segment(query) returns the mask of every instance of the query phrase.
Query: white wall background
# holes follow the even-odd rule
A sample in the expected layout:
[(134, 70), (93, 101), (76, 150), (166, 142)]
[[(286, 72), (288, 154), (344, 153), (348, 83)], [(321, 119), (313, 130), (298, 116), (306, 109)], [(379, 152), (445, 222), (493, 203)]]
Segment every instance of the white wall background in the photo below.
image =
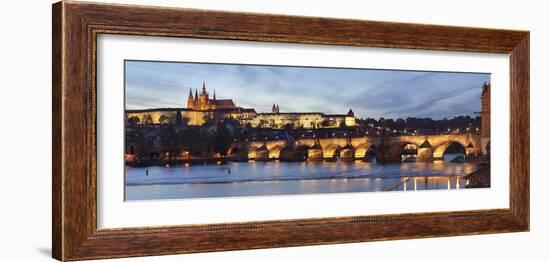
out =
[[(545, 156), (550, 148), (550, 140), (543, 138), (550, 126), (546, 112), (550, 111), (549, 103), (544, 100), (550, 97), (548, 74), (550, 41), (550, 28), (544, 25), (549, 21), (544, 1), (472, 1), (468, 0), (447, 2), (441, 1), (375, 1), (371, 2), (346, 0), (330, 1), (292, 1), (288, 0), (250, 1), (243, 0), (225, 1), (189, 1), (103, 0), (110, 2), (164, 5), (211, 9), (349, 18), (484, 27), (531, 30), (531, 36), (531, 158), (531, 233), (522, 233), (440, 238), (304, 247), (270, 249), (127, 259), (122, 261), (246, 261), (288, 261), (296, 259), (322, 261), (387, 261), (403, 260), (416, 261), (463, 261), (469, 259), (473, 261), (547, 261), (548, 257), (545, 249), (550, 241), (550, 213), (549, 209), (550, 193), (545, 187), (550, 185), (550, 177), (543, 162), (548, 161)], [(51, 55), (51, 1), (11, 1), (4, 3), (0, 12), (0, 24), (2, 39), (0, 43), (0, 107), (2, 114), (0, 125), (0, 261), (49, 261), (51, 254)]]

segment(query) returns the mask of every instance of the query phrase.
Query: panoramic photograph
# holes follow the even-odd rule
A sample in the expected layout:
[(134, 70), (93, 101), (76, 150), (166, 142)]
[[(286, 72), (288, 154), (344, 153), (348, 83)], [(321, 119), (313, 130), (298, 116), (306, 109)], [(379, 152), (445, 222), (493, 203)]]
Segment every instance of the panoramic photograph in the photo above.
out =
[(342, 68), (126, 60), (125, 65), (125, 150), (125, 201), (145, 200), (314, 194), (435, 190), (468, 190), (476, 188), (490, 188), (490, 73), (388, 70), (382, 69)]

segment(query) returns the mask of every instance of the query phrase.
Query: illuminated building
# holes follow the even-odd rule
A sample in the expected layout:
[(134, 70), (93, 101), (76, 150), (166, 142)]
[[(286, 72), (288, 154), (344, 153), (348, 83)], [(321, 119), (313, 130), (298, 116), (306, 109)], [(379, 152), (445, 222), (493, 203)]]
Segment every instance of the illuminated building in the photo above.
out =
[(332, 114), (326, 114), (319, 112), (280, 112), (279, 106), (275, 105), (271, 113), (260, 113), (250, 120), (243, 120), (244, 124), (250, 123), (251, 127), (281, 129), (292, 128), (318, 129), (323, 128), (352, 127), (356, 125), (353, 111), (350, 109), (348, 113), (344, 115)]
[(195, 91), (194, 96), (191, 88), (189, 92), (186, 108), (161, 108), (130, 110), (126, 110), (126, 118), (129, 123), (143, 125), (166, 124), (175, 124), (202, 125), (211, 120), (233, 119), (238, 121), (243, 126), (249, 125), (255, 128), (271, 128), (275, 129), (296, 128), (303, 128), (307, 129), (322, 128), (353, 127), (356, 125), (356, 120), (353, 112), (351, 108), (347, 114), (327, 114), (319, 112), (280, 112), (279, 105), (273, 104), (272, 113), (256, 113), (255, 109), (251, 108), (243, 108), (236, 105), (232, 99), (217, 99), (214, 90), (212, 99), (207, 91), (205, 83), (203, 83), (201, 92)]

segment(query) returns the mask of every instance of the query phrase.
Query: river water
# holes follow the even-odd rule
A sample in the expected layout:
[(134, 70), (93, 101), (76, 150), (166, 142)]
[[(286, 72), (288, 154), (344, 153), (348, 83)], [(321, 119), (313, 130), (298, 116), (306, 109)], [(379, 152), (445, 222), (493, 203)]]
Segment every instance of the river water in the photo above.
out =
[[(126, 167), (125, 178), (125, 200), (173, 199), (219, 197), (306, 194), (361, 192), (395, 191), (437, 189), (464, 189), (464, 181), (461, 177), (472, 172), (476, 169), (476, 165), (469, 163), (453, 163), (445, 161), (437, 161), (432, 163), (412, 162), (408, 163), (380, 164), (360, 161), (348, 162), (341, 161), (333, 162), (289, 162), (271, 161), (269, 162), (231, 162), (223, 164), (134, 167)], [(454, 156), (446, 156), (447, 160)]]

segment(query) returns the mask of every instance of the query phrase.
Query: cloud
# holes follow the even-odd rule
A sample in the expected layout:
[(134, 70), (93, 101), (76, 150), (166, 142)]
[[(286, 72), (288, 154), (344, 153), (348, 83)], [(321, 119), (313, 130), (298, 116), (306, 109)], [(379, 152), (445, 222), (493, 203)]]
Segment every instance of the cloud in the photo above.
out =
[(358, 117), (430, 117), (435, 118), (452, 117), (458, 115), (473, 115), (473, 112), (480, 111), (480, 97), (482, 83), (490, 81), (490, 74), (482, 73), (466, 73), (355, 69), (296, 67), (165, 62), (126, 61), (126, 106), (130, 109), (164, 107), (185, 107), (189, 88), (200, 88), (204, 80), (210, 93), (215, 89), (217, 98), (224, 99), (233, 99), (238, 106), (255, 108), (259, 112), (269, 112), (273, 103), (279, 104), (282, 112), (307, 112), (346, 113), (351, 107)]

